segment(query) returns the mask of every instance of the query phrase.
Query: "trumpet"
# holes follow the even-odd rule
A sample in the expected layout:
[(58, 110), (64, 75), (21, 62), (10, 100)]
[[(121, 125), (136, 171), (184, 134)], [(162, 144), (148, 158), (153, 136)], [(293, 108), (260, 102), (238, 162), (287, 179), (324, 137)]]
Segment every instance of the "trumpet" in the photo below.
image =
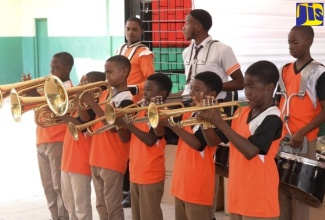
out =
[[(90, 83), (85, 85), (68, 88), (67, 89), (63, 86), (56, 86), (58, 87), (53, 86), (49, 88), (44, 87), (46, 97), (49, 105), (54, 113), (59, 116), (62, 116), (69, 112), (70, 113), (76, 111), (77, 109), (81, 110), (85, 110), (90, 108), (86, 103), (82, 102), (82, 98), (86, 93), (90, 93), (92, 92), (94, 99), (98, 99), (100, 95), (103, 90), (103, 87), (108, 90), (109, 95), (106, 101), (102, 103), (99, 103), (99, 105), (103, 105), (109, 102), (112, 96), (112, 91), (110, 87), (107, 82), (102, 81), (98, 82)], [(59, 78), (54, 76), (51, 76), (48, 81), (51, 82), (50, 85), (64, 85)], [(59, 87), (61, 89), (55, 89)]]
[(90, 136), (101, 133), (114, 127), (115, 126), (104, 126), (96, 131), (97, 132), (93, 132), (91, 129), (91, 126), (98, 122), (105, 120), (105, 116), (103, 116), (98, 118), (83, 124), (77, 125), (76, 125), (71, 122), (68, 123), (68, 128), (70, 133), (74, 140), (78, 140), (79, 138), (79, 132), (85, 129), (87, 129), (87, 132)]
[(33, 89), (37, 89), (38, 92), (40, 88), (41, 89), (42, 89), (46, 79), (47, 79), (47, 75), (46, 77), (42, 77), (31, 80), (15, 83), (3, 85), (0, 85), (0, 110), (3, 106), (3, 102), (6, 97), (10, 96), (10, 93), (12, 89), (14, 89), (22, 95), (24, 96), (27, 94), (23, 94), (26, 92)]
[[(138, 103), (132, 105), (131, 104), (129, 108), (118, 109), (114, 108), (115, 107), (110, 104), (106, 105), (105, 110), (106, 120), (109, 125), (115, 124), (114, 123), (116, 118), (124, 115), (126, 120), (126, 121), (130, 122), (134, 124), (139, 123), (148, 122), (149, 120), (147, 116), (138, 118), (135, 117), (142, 111), (148, 110), (148, 106), (139, 106), (140, 102), (145, 102), (143, 100)], [(160, 108), (165, 108), (179, 106), (182, 108), (184, 107), (184, 104), (180, 102), (176, 102), (172, 103), (172, 102), (168, 103), (164, 103), (163, 104), (161, 95), (156, 97), (152, 98), (152, 102), (156, 104), (157, 108), (162, 109)]]
[[(75, 140), (78, 140), (78, 132), (83, 131), (81, 130), (87, 129), (87, 132), (90, 136), (101, 133), (110, 129), (114, 128), (118, 128), (118, 126), (114, 124), (116, 118), (124, 115), (129, 115), (135, 113), (134, 115), (127, 117), (126, 118), (127, 121), (133, 123), (139, 123), (148, 122), (149, 120), (147, 116), (138, 118), (135, 118), (138, 113), (140, 112), (148, 109), (148, 106), (139, 106), (139, 105), (141, 101), (133, 104), (123, 108), (119, 109), (114, 108), (114, 106), (110, 104), (107, 104), (105, 108), (105, 115), (89, 122), (82, 124), (78, 125), (74, 125), (72, 122), (68, 123), (68, 128), (72, 136)], [(162, 108), (176, 106), (184, 107), (185, 106), (181, 103), (167, 103), (165, 104), (159, 104), (158, 103), (157, 108)], [(104, 126), (95, 131), (92, 130), (91, 126), (98, 122), (102, 121), (106, 119), (107, 125)]]
[(206, 106), (194, 106), (177, 109), (167, 110), (162, 110), (158, 108), (155, 104), (156, 103), (150, 103), (149, 107), (148, 108), (148, 117), (150, 125), (154, 128), (158, 127), (160, 117), (168, 117), (170, 122), (173, 126), (177, 125), (181, 127), (185, 126), (202, 125), (204, 129), (211, 127), (211, 126), (208, 122), (194, 118), (187, 119), (177, 123), (174, 121), (174, 117), (176, 117), (188, 112), (194, 112), (217, 108), (221, 109), (225, 107), (238, 107), (238, 111), (235, 115), (231, 116), (222, 115), (224, 121), (225, 120), (231, 120), (238, 117), (240, 115), (241, 111), (241, 107), (240, 103), (235, 101), (230, 101), (232, 102), (225, 102), (223, 103)]
[[(87, 129), (87, 133), (91, 136), (96, 135), (94, 134), (99, 134), (103, 132), (113, 128), (117, 128), (117, 126), (113, 124), (112, 125), (108, 124), (102, 127), (97, 130), (93, 131), (91, 127), (93, 125), (97, 123), (98, 122), (107, 120), (107, 117), (110, 117), (106, 115), (106, 108), (105, 110), (105, 115), (91, 121), (79, 125), (75, 125), (71, 122), (68, 123), (68, 127), (69, 131), (72, 136), (74, 140), (78, 140), (79, 135), (78, 133), (83, 130)], [(134, 104), (130, 105), (121, 109), (122, 111), (128, 108), (130, 108), (138, 106), (137, 104)]]
[[(63, 109), (67, 107), (68, 100), (66, 99), (67, 95), (65, 91), (65, 87), (58, 77), (53, 75), (45, 77), (44, 90), (45, 96), (31, 97), (25, 97), (23, 93), (30, 88), (23, 90), (18, 91), (14, 88), (12, 89), (10, 94), (11, 104), (11, 112), (15, 121), (20, 123), (22, 114), (26, 112), (42, 105), (43, 110), (48, 109), (48, 111), (54, 112), (56, 114)], [(48, 108), (45, 108), (44, 104), (48, 104)]]

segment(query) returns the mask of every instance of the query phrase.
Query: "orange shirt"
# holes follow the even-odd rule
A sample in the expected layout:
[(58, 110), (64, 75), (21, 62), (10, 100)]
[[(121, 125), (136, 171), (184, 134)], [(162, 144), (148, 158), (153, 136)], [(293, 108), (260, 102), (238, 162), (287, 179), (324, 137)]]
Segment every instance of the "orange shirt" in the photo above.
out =
[(89, 157), (90, 153), (91, 141), (92, 138), (85, 133), (81, 132), (79, 132), (79, 139), (76, 141), (73, 139), (69, 131), (70, 130), (67, 130), (65, 135), (63, 147), (62, 161), (61, 166), (61, 170), (66, 172), (77, 173), (85, 175), (91, 176), (91, 171), (89, 163)]
[[(308, 78), (307, 85), (306, 94), (304, 98), (302, 99), (297, 96), (292, 97), (289, 102), (289, 120), (288, 122), (289, 128), (293, 134), (312, 121), (320, 112), (321, 108), (316, 92), (316, 86), (315, 84), (317, 80), (316, 73), (312, 75), (314, 76)], [(295, 75), (294, 67), (294, 63), (290, 63), (289, 65), (284, 67), (282, 73), (282, 77), (286, 88), (287, 96), (288, 97), (291, 95), (299, 92), (300, 83), (301, 77), (301, 73)], [(306, 135), (307, 139), (310, 141), (316, 139), (320, 128), (317, 127)], [(282, 109), (285, 101), (286, 100), (282, 97), (280, 101), (279, 109)], [(284, 126), (284, 130), (285, 134), (289, 133), (287, 130), (286, 126)], [(286, 114), (286, 111), (283, 113)]]
[[(164, 153), (166, 142), (164, 138), (158, 139), (156, 143), (152, 146), (148, 146), (139, 139), (136, 135), (132, 133), (131, 135), (130, 148), (130, 162), (129, 166), (130, 172), (130, 181), (134, 183), (141, 184), (149, 184), (156, 183), (160, 182), (165, 179), (165, 160)], [(149, 132), (149, 127), (148, 123), (139, 123), (134, 125), (143, 132)], [(138, 117), (145, 117), (145, 111), (139, 113)]]
[[(257, 155), (251, 160), (246, 159), (242, 153), (237, 150), (231, 142), (230, 145), (229, 168), (228, 197), (228, 210), (230, 213), (234, 213), (246, 216), (259, 217), (275, 217), (279, 216), (278, 190), (279, 176), (275, 161), (275, 157), (278, 150), (281, 137), (277, 140), (273, 141), (266, 155)], [(276, 107), (271, 107), (265, 111), (265, 114), (261, 114), (248, 123), (247, 122), (248, 116), (250, 111), (250, 107), (242, 107), (242, 111), (239, 117), (233, 120), (231, 126), (237, 133), (245, 138), (247, 138), (254, 134), (253, 130), (259, 126), (267, 115), (276, 115), (280, 117), (280, 110)]]
[[(189, 146), (180, 138), (178, 144), (176, 155), (172, 180), (172, 195), (184, 201), (195, 204), (206, 205), (211, 206), (213, 202), (215, 181), (215, 165), (213, 161), (213, 156), (215, 152), (215, 147), (207, 147), (201, 152), (194, 149)], [(193, 134), (194, 133), (190, 126), (186, 126), (184, 129), (189, 132)], [(190, 118), (192, 113), (187, 113), (183, 115), (183, 119)]]
[[(122, 142), (117, 132), (106, 131), (99, 134), (94, 135), (92, 138), (91, 148), (90, 155), (90, 165), (93, 166), (109, 169), (116, 171), (122, 174), (124, 174), (126, 170), (127, 164), (129, 157), (129, 142), (125, 143)], [(115, 96), (110, 100), (116, 103), (122, 101), (121, 95), (128, 93), (129, 95), (129, 99), (132, 100), (132, 96), (129, 91), (126, 92), (122, 92)], [(108, 92), (104, 90), (101, 94), (98, 102), (101, 103), (105, 101), (107, 97)], [(99, 122), (93, 125), (93, 130), (95, 131), (103, 126), (103, 122)], [(106, 106), (102, 105), (101, 107), (104, 111), (105, 107)], [(117, 107), (120, 105), (116, 105)]]
[[(136, 102), (140, 101), (142, 99), (144, 90), (144, 84), (147, 77), (155, 72), (154, 65), (154, 54), (150, 51), (148, 47), (138, 47), (134, 53), (130, 61), (131, 63), (131, 70), (127, 80), (127, 84), (130, 85), (137, 85), (139, 90), (137, 95), (134, 95), (134, 97), (133, 101)], [(124, 56), (128, 57), (131, 52), (133, 48), (133, 46), (137, 45), (139, 43), (136, 43), (126, 48), (126, 50), (122, 52)]]
[[(67, 126), (64, 122), (63, 124), (48, 127), (42, 128), (44, 127), (37, 126), (36, 135), (36, 144), (37, 146), (44, 143), (48, 143), (63, 142)], [(67, 88), (72, 87), (72, 83), (69, 79), (69, 81), (64, 82), (65, 87)]]

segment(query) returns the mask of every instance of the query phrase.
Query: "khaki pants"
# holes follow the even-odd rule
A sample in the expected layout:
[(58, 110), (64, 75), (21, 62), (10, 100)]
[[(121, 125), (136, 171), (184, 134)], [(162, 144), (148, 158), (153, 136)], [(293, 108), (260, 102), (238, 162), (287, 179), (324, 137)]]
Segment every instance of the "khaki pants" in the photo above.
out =
[(211, 220), (211, 206), (202, 205), (190, 203), (183, 201), (175, 197), (175, 220)]
[(260, 217), (252, 217), (239, 215), (237, 214), (229, 213), (229, 220), (278, 220), (278, 217), (268, 218), (262, 217), (264, 218)]
[[(310, 207), (300, 202), (293, 199), (280, 189), (279, 190), (279, 197), (280, 211), (280, 215), (279, 220), (309, 220), (310, 218), (310, 214), (309, 216), (310, 211)], [(316, 139), (312, 141), (308, 141), (308, 146), (307, 153), (299, 156), (301, 156), (314, 160), (316, 159)], [(325, 206), (324, 203), (323, 201), (323, 206)]]
[(211, 211), (211, 219), (215, 218), (215, 214), (217, 206), (217, 198), (219, 189), (219, 185), (220, 179), (218, 174), (216, 172), (215, 175), (215, 186), (214, 197), (212, 206)]
[(131, 183), (130, 189), (131, 195), (131, 202), (132, 220), (163, 220), (163, 214), (160, 205), (164, 190), (164, 180), (160, 182), (152, 184), (141, 184)]
[(66, 172), (62, 171), (61, 175), (62, 195), (65, 206), (69, 213), (70, 220), (92, 220), (91, 192), (91, 176), (75, 173)]
[(98, 212), (100, 220), (124, 220), (124, 213), (122, 205), (123, 192), (122, 188), (124, 175), (116, 171), (108, 169), (97, 167), (92, 166), (91, 168), (92, 172), (93, 182), (96, 195), (96, 208)]
[(37, 155), (40, 173), (42, 183), (50, 212), (53, 220), (64, 219), (69, 219), (68, 213), (64, 206), (62, 197), (61, 188), (61, 164), (62, 154), (63, 142), (58, 142), (54, 143), (47, 143), (41, 144), (37, 146)]

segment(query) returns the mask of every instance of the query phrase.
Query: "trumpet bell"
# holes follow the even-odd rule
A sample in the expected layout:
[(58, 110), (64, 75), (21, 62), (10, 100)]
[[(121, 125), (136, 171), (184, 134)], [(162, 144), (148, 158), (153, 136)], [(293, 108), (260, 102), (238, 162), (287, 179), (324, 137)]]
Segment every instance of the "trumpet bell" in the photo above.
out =
[(157, 128), (157, 127), (159, 123), (159, 112), (157, 107), (155, 103), (151, 102), (148, 107), (148, 119), (149, 123), (153, 128)]
[(46, 98), (44, 97), (21, 97), (14, 87), (11, 91), (10, 95), (11, 103), (11, 112), (13, 117), (16, 122), (20, 122), (21, 120), (22, 114), (37, 107), (39, 105), (43, 103), (46, 103)]
[(62, 116), (66, 114), (68, 110), (68, 95), (64, 85), (63, 84), (61, 80), (57, 77), (53, 75), (50, 75), (46, 80), (44, 86), (44, 92), (49, 107), (52, 111), (52, 112), (58, 116)]

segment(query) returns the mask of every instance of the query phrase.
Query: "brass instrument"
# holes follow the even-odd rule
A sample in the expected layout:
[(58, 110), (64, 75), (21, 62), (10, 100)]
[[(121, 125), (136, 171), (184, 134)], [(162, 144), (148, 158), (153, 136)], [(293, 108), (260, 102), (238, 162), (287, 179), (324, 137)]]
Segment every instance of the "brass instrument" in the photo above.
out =
[[(148, 109), (148, 106), (139, 106), (141, 100), (139, 103), (135, 103), (126, 107), (119, 109), (115, 108), (111, 103), (107, 104), (105, 108), (105, 115), (96, 119), (83, 124), (77, 125), (72, 124), (74, 123), (68, 123), (68, 128), (72, 136), (76, 140), (78, 140), (78, 132), (83, 131), (81, 130), (87, 129), (87, 132), (90, 136), (101, 133), (108, 130), (113, 128), (117, 128), (117, 125), (114, 124), (116, 118), (118, 117), (125, 116), (126, 121), (129, 123), (139, 123), (148, 122), (149, 120), (147, 116), (139, 118), (135, 118), (138, 113)], [(104, 126), (95, 131), (91, 130), (91, 126), (98, 122), (105, 120), (106, 118), (107, 125)], [(165, 104), (158, 104), (156, 108), (162, 108), (176, 106), (184, 107), (183, 103), (167, 103)]]
[[(54, 114), (57, 114), (57, 111), (67, 107), (68, 100), (66, 99), (67, 95), (65, 91), (65, 87), (58, 77), (53, 75), (45, 77), (44, 90), (45, 96), (29, 97), (25, 97), (24, 91), (32, 88), (27, 88), (18, 92), (13, 88), (10, 93), (11, 103), (11, 110), (13, 117), (16, 122), (20, 122), (23, 113), (36, 108), (42, 106), (42, 110), (48, 110), (49, 112), (47, 114), (54, 112)], [(35, 115), (35, 120), (38, 121), (38, 114)]]
[[(143, 100), (138, 103), (128, 106), (129, 108), (118, 109), (114, 108), (114, 106), (110, 104), (106, 105), (105, 110), (105, 112), (107, 123), (111, 125), (114, 124), (116, 118), (117, 118), (124, 115), (126, 121), (133, 123), (133, 124), (147, 122), (149, 121), (148, 116), (143, 117), (139, 118), (136, 118), (139, 112), (146, 110), (148, 110), (148, 106), (147, 105), (143, 106), (139, 106), (140, 102), (145, 102)], [(184, 107), (183, 103), (179, 102), (162, 103), (162, 96), (152, 97), (152, 102), (155, 103), (158, 109), (170, 107), (179, 106), (182, 108)]]
[[(103, 87), (109, 91), (109, 96), (105, 102), (98, 104), (103, 105), (109, 102), (112, 96), (111, 88), (107, 82), (103, 81), (91, 83), (84, 85), (77, 86), (69, 88), (62, 87), (63, 83), (61, 81), (58, 77), (51, 75), (48, 80), (48, 84), (53, 86), (47, 88), (45, 83), (44, 89), (47, 99), (48, 103), (52, 111), (58, 116), (62, 116), (69, 112), (69, 113), (73, 112), (77, 110), (85, 110), (90, 108), (86, 103), (82, 102), (82, 97), (87, 93), (92, 93), (94, 99), (98, 99), (100, 95), (103, 90)], [(53, 85), (59, 85), (56, 87)]]
[[(109, 125), (113, 125), (116, 119), (117, 118), (121, 116), (125, 116), (126, 120), (133, 120), (138, 114), (140, 112), (148, 109), (148, 106), (140, 106), (137, 104), (133, 104), (129, 106), (126, 107), (128, 108), (124, 108), (118, 109), (120, 108), (116, 108), (110, 103), (108, 103), (105, 107), (105, 112), (106, 120)], [(132, 116), (130, 115), (134, 113), (136, 114)]]
[[(91, 121), (87, 122), (83, 124), (77, 125), (72, 124), (74, 123), (69, 122), (68, 124), (68, 128), (74, 140), (78, 140), (78, 132), (83, 131), (81, 130), (87, 129), (87, 133), (91, 136), (96, 135), (94, 134), (99, 134), (110, 129), (115, 128), (116, 128), (116, 125), (113, 125), (107, 124), (95, 131), (94, 132), (91, 128), (91, 126), (98, 122), (106, 120), (107, 122), (106, 108), (105, 110), (105, 115)], [(121, 110), (138, 106), (137, 104), (134, 104), (130, 105), (121, 109)], [(109, 102), (107, 105), (111, 105)], [(115, 119), (114, 120), (115, 122)]]
[(221, 108), (228, 107), (237, 106), (238, 110), (236, 115), (230, 116), (222, 115), (224, 121), (225, 120), (231, 120), (238, 117), (240, 115), (241, 111), (241, 107), (240, 103), (235, 101), (230, 101), (232, 102), (225, 102), (217, 104), (206, 106), (194, 106), (176, 109), (168, 110), (162, 110), (157, 107), (153, 102), (149, 104), (148, 111), (148, 116), (150, 125), (155, 129), (158, 125), (160, 116), (161, 117), (168, 117), (170, 122), (173, 126), (177, 125), (182, 127), (185, 126), (190, 126), (195, 125), (202, 124), (203, 128), (208, 128), (211, 126), (205, 121), (194, 118), (191, 118), (187, 120), (184, 120), (178, 123), (174, 122), (174, 117), (176, 117), (188, 112), (194, 112), (206, 110), (216, 108), (223, 109)]
[(47, 100), (48, 105), (39, 106), (39, 107), (35, 109), (35, 123), (39, 126), (43, 127), (47, 127), (59, 124), (64, 122), (57, 116), (62, 116), (65, 114), (74, 112), (78, 110), (85, 110), (90, 108), (86, 103), (82, 102), (83, 95), (87, 93), (91, 93), (94, 99), (98, 99), (101, 93), (106, 88), (109, 92), (108, 99), (98, 105), (106, 104), (110, 100), (112, 96), (111, 88), (108, 83), (103, 81), (91, 83), (85, 85), (68, 88), (65, 88), (63, 84), (59, 78), (52, 75), (45, 84), (44, 89)]
[(82, 100), (83, 96), (87, 93), (91, 93), (92, 94), (94, 99), (98, 99), (103, 90), (108, 90), (108, 95), (107, 99), (103, 102), (102, 103), (98, 103), (98, 105), (105, 105), (109, 102), (112, 97), (112, 89), (107, 82), (103, 81), (98, 82), (90, 83), (87, 84), (69, 88), (68, 87), (67, 91), (69, 98), (70, 101), (68, 111), (72, 112), (77, 109), (81, 110), (85, 110), (90, 109), (90, 108), (87, 103), (83, 102)]
[(10, 92), (13, 88), (14, 89), (21, 95), (25, 95), (24, 93), (28, 91), (33, 89), (37, 89), (37, 90), (43, 87), (44, 84), (47, 77), (41, 77), (35, 79), (21, 82), (3, 85), (0, 85), (0, 110), (3, 106), (3, 102), (6, 97), (10, 96)]

